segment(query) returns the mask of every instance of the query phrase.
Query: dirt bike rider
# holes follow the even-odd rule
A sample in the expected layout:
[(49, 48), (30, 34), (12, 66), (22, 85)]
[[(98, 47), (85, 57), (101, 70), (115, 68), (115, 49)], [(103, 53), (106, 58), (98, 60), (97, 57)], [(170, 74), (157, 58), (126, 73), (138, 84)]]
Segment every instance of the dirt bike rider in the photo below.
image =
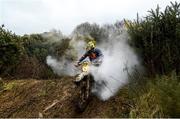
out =
[[(89, 65), (90, 64), (97, 66), (101, 65), (102, 64), (103, 56), (103, 55), (100, 49), (96, 48), (95, 47), (95, 41), (93, 39), (91, 40), (87, 43), (86, 51), (84, 55), (77, 61), (75, 65), (76, 67), (81, 65), (82, 67), (85, 66), (83, 71), (83, 67), (82, 69), (82, 72), (77, 75), (74, 81), (74, 82), (76, 85), (76, 86), (81, 88), (80, 92), (79, 93), (80, 96), (79, 101), (79, 108), (84, 110), (84, 105), (86, 105), (91, 93), (91, 91), (94, 81), (93, 75), (91, 75), (91, 72), (90, 74), (88, 69), (87, 71), (85, 67)], [(91, 62), (87, 61), (84, 61), (88, 56), (90, 61)], [(82, 61), (82, 65), (81, 63)]]
[(103, 59), (103, 55), (100, 49), (96, 48), (95, 47), (95, 42), (96, 41), (92, 40), (87, 43), (86, 52), (79, 60), (80, 61), (78, 61), (76, 66), (77, 66), (84, 60), (88, 57), (89, 57), (89, 59), (93, 65), (97, 66), (101, 65)]

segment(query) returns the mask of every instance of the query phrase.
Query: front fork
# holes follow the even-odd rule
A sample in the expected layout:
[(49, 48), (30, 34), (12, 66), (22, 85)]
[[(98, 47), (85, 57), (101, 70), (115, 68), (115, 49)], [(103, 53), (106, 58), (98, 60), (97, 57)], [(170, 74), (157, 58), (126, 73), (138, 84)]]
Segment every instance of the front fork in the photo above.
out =
[(89, 98), (90, 92), (90, 79), (89, 75), (85, 77), (83, 78), (85, 78), (82, 82), (82, 83), (80, 91), (80, 97), (83, 102), (84, 102)]

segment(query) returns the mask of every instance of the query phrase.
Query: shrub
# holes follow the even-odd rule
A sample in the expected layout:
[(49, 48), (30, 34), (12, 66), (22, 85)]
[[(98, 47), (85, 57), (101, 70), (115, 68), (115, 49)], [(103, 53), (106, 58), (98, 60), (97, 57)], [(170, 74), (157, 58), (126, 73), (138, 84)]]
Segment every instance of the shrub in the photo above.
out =
[(148, 118), (159, 117), (179, 117), (180, 115), (180, 91), (179, 93), (180, 87), (180, 83), (178, 80), (178, 75), (177, 77), (175, 73), (173, 73), (169, 76), (155, 76), (157, 77), (153, 80), (148, 80), (147, 84), (141, 89), (142, 88), (138, 88), (138, 89), (136, 92), (137, 94), (131, 97), (134, 103), (134, 107), (130, 109), (130, 117), (144, 117)]
[(150, 10), (148, 15), (143, 19), (138, 18), (137, 16), (137, 20), (128, 24), (127, 23), (128, 29), (128, 31), (131, 37), (131, 43), (137, 50), (141, 55), (143, 59), (144, 64), (150, 72), (152, 74), (158, 73), (162, 74), (170, 72), (175, 69), (178, 74), (180, 71), (180, 41), (180, 3), (174, 2), (176, 3), (171, 3), (171, 5), (166, 7), (165, 11), (164, 12), (160, 12), (160, 10), (158, 6), (156, 10)]
[(23, 50), (22, 43), (19, 36), (16, 35), (11, 33), (10, 31), (6, 30), (2, 27), (0, 27), (0, 58), (1, 56), (0, 61), (0, 74), (4, 74), (8, 75), (9, 74), (13, 74), (13, 71), (14, 73), (16, 67), (19, 62), (19, 59), (22, 54), (23, 54)]

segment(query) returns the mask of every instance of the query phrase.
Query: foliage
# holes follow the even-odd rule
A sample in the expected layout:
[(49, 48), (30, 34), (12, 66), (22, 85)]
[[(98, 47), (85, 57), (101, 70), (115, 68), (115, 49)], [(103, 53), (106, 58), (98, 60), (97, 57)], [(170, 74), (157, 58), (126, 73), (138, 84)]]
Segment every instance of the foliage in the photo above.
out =
[(79, 34), (86, 36), (90, 35), (90, 36), (96, 40), (98, 42), (100, 42), (103, 38), (107, 38), (108, 36), (107, 35), (109, 34), (107, 34), (105, 29), (94, 23), (95, 24), (91, 24), (87, 22), (85, 23), (83, 23), (79, 25), (75, 28), (74, 33)]
[(9, 83), (5, 83), (4, 85), (4, 89), (2, 90), (7, 90), (5, 91), (10, 90), (11, 90), (15, 88), (15, 86), (16, 88), (18, 84), (16, 82), (13, 82)]
[(178, 81), (178, 77), (174, 72), (169, 76), (155, 76), (157, 77), (153, 80), (148, 80), (147, 84), (141, 88), (142, 86), (139, 87), (136, 95), (134, 95), (131, 97), (134, 103), (132, 109), (131, 107), (130, 112), (129, 116), (134, 118), (135, 117), (144, 117), (148, 118), (159, 117), (179, 117), (180, 111), (180, 91), (179, 93), (180, 87), (180, 82)]
[(4, 26), (0, 27), (0, 74), (3, 73), (7, 74), (12, 73), (15, 69), (16, 65), (19, 61), (20, 56), (23, 54), (23, 49), (20, 39), (20, 37), (16, 35), (11, 33), (11, 31), (6, 30), (2, 27), (5, 27)]
[(150, 10), (148, 15), (143, 19), (140, 19), (137, 15), (137, 20), (128, 24), (128, 30), (131, 37), (131, 43), (141, 55), (143, 59), (144, 64), (151, 73), (152, 74), (159, 73), (164, 74), (162, 73), (167, 73), (175, 69), (178, 74), (180, 71), (180, 20), (180, 3), (174, 2), (176, 3), (171, 3), (171, 5), (166, 7), (165, 11), (161, 13), (159, 7), (156, 8), (156, 10)]
[[(143, 76), (141, 76), (141, 73), (137, 72), (132, 76), (129, 77), (134, 79), (130, 81), (129, 92), (129, 97), (133, 100), (129, 115), (131, 117), (147, 117), (151, 118), (156, 117), (179, 117), (180, 111), (180, 91), (179, 93), (180, 87), (179, 77), (180, 69), (180, 42), (180, 3), (175, 2), (170, 4), (172, 5), (166, 7), (166, 8), (162, 13), (158, 6), (156, 10), (150, 10), (148, 15), (144, 19), (140, 19), (137, 14), (137, 19), (133, 22), (126, 22), (131, 39), (130, 43), (140, 55), (143, 60), (143, 64), (149, 72), (151, 78)], [(152, 78), (152, 74), (154, 77), (156, 78)]]
[(46, 58), (46, 57), (48, 54), (48, 45), (42, 43), (47, 42), (47, 39), (45, 39), (39, 34), (32, 34), (30, 35), (26, 35), (22, 36), (23, 44), (24, 47), (28, 56), (33, 57), (33, 56), (37, 57), (38, 60), (42, 62), (44, 62)]
[[(46, 32), (41, 34), (35, 34), (20, 36), (13, 34), (9, 31), (4, 29), (3, 27), (0, 27), (0, 53), (1, 57), (0, 62), (0, 75), (5, 76), (17, 76), (23, 78), (27, 77), (30, 78), (30, 77), (35, 78), (40, 78), (38, 77), (44, 78), (53, 77), (57, 77), (46, 63), (46, 57), (49, 55), (54, 55), (59, 58), (64, 57), (62, 56), (66, 55), (66, 49), (70, 49), (69, 44), (70, 39), (64, 38), (61, 33), (54, 30), (50, 32)], [(67, 58), (72, 59), (72, 57), (68, 55), (67, 54)]]

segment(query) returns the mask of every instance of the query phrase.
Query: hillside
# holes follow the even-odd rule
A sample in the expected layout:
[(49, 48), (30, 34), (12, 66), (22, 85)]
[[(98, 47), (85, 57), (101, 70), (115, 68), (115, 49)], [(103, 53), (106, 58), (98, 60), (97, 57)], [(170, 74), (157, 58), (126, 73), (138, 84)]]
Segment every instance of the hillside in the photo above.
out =
[(123, 91), (124, 93), (119, 92), (118, 95), (112, 98), (107, 101), (102, 101), (98, 99), (98, 98), (94, 96), (86, 109), (83, 113), (79, 113), (76, 109), (75, 101), (77, 100), (77, 89), (73, 83), (72, 81), (72, 77), (66, 77), (66, 78), (47, 80), (38, 80), (34, 79), (22, 80), (15, 79), (17, 80), (7, 80), (3, 81), (4, 83), (4, 90), (0, 92), (0, 117), (2, 118), (13, 117), (25, 117), (23, 118), (33, 117), (85, 117), (126, 117), (128, 113), (129, 104), (127, 95), (127, 91)]

